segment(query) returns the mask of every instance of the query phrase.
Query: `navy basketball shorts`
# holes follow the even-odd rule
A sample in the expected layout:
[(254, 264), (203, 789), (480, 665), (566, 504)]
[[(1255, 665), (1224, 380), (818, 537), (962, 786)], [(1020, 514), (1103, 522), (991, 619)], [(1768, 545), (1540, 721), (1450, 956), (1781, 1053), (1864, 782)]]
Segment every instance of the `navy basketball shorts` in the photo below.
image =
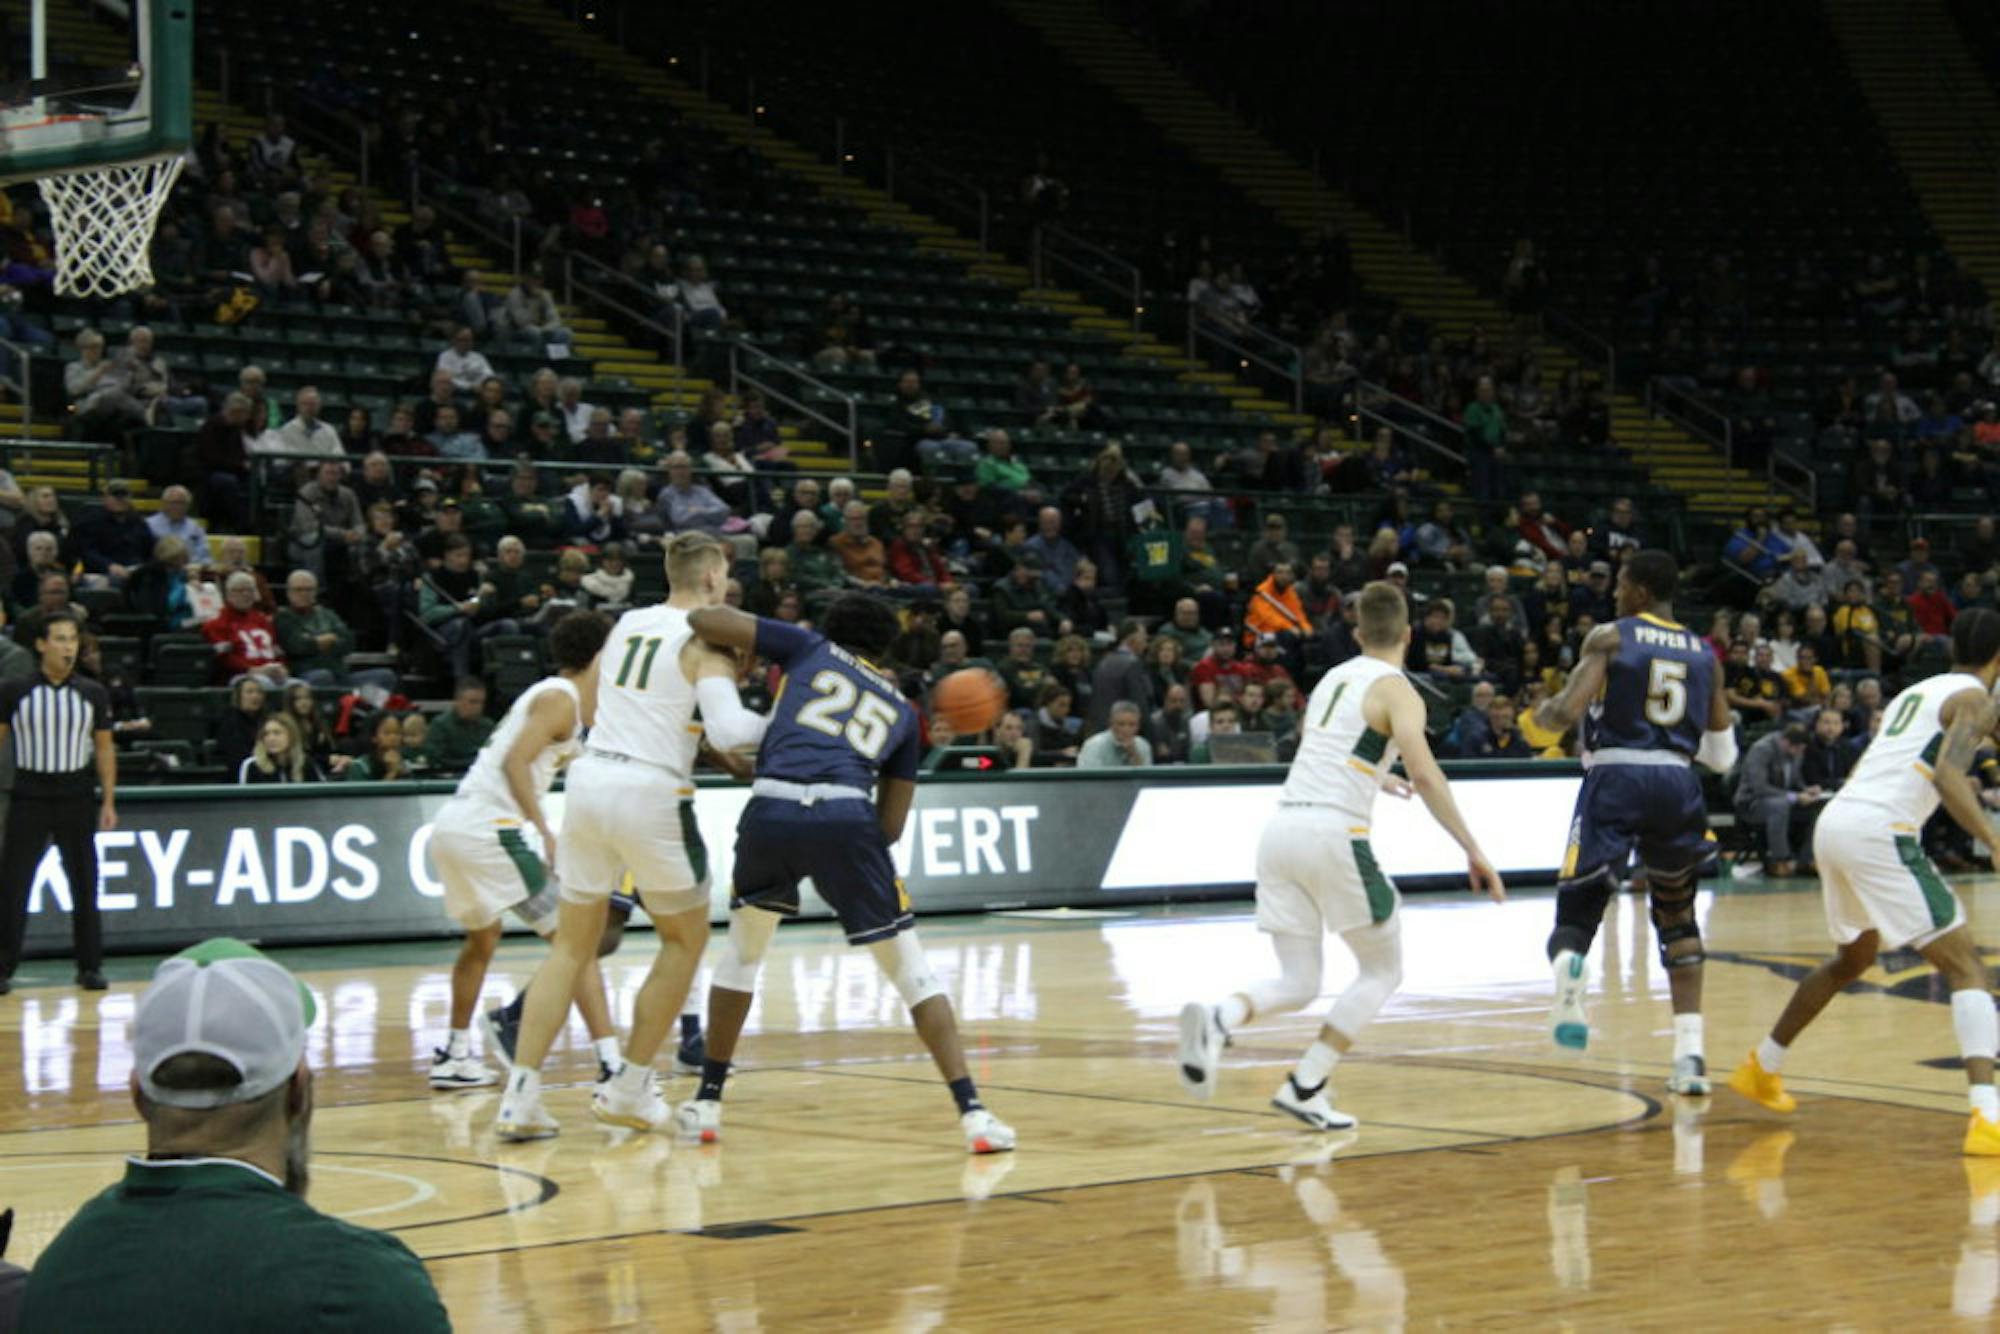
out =
[(1602, 870), (1620, 874), (1636, 851), (1639, 866), (1663, 875), (1676, 876), (1698, 869), (1714, 856), (1715, 845), (1709, 830), (1700, 779), (1689, 766), (1604, 765), (1587, 771), (1579, 793), (1560, 881), (1578, 881)]
[(810, 878), (817, 893), (834, 910), (851, 944), (866, 944), (892, 937), (913, 924), (913, 915), (870, 801), (840, 798), (808, 805), (780, 798), (752, 797), (739, 821), (735, 854), (732, 907), (750, 906), (790, 916), (800, 912), (800, 881)]

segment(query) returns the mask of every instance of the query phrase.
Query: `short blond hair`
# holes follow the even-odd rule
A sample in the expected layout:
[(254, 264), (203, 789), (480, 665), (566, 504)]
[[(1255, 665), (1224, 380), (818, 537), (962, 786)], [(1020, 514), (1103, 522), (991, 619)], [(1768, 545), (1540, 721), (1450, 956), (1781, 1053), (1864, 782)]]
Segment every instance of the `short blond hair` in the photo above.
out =
[(1397, 587), (1385, 581), (1374, 581), (1364, 586), (1357, 599), (1357, 637), (1364, 646), (1372, 648), (1392, 647), (1403, 642), (1409, 628), (1408, 608), (1402, 593)]
[(670, 587), (678, 588), (696, 583), (709, 565), (726, 566), (727, 556), (721, 543), (712, 535), (701, 532), (683, 532), (672, 537), (665, 543), (665, 570)]

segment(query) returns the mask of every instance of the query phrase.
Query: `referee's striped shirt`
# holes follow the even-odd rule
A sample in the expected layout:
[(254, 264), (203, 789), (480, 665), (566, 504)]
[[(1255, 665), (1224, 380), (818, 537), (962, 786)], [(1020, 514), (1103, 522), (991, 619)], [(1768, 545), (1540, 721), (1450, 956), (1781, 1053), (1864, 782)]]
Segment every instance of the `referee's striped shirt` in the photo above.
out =
[(109, 693), (99, 682), (73, 673), (58, 685), (40, 673), (0, 683), (0, 718), (11, 728), (16, 764), (16, 793), (59, 795), (90, 794), (95, 788), (95, 733), (111, 729), (111, 713)]

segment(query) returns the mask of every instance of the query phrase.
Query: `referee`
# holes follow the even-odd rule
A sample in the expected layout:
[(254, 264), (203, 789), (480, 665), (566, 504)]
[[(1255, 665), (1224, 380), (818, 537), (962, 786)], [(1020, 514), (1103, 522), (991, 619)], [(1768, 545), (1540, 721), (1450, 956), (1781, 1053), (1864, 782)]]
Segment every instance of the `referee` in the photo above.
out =
[[(0, 995), (9, 992), (22, 949), (31, 890), (38, 867), (51, 840), (56, 844), (70, 888), (77, 985), (86, 990), (104, 990), (95, 831), (116, 828), (116, 764), (109, 693), (96, 681), (74, 675), (81, 641), (77, 617), (65, 611), (51, 614), (38, 625), (35, 646), (41, 662), (37, 675), (0, 683), (0, 747), (13, 735), (17, 772), (0, 855)], [(93, 817), (94, 788), (103, 788)]]

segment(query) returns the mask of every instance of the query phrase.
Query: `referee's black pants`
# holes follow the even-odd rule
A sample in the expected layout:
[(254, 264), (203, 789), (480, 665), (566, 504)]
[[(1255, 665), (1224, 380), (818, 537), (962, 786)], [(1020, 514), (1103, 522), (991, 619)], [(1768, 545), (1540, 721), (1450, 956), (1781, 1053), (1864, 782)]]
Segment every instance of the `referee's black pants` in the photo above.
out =
[(71, 892), (74, 953), (78, 971), (101, 969), (103, 959), (102, 930), (98, 899), (98, 868), (95, 840), (99, 803), (95, 795), (40, 795), (16, 791), (12, 798), (0, 851), (0, 976), (11, 976), (21, 957), (33, 878), (50, 842), (55, 842)]

